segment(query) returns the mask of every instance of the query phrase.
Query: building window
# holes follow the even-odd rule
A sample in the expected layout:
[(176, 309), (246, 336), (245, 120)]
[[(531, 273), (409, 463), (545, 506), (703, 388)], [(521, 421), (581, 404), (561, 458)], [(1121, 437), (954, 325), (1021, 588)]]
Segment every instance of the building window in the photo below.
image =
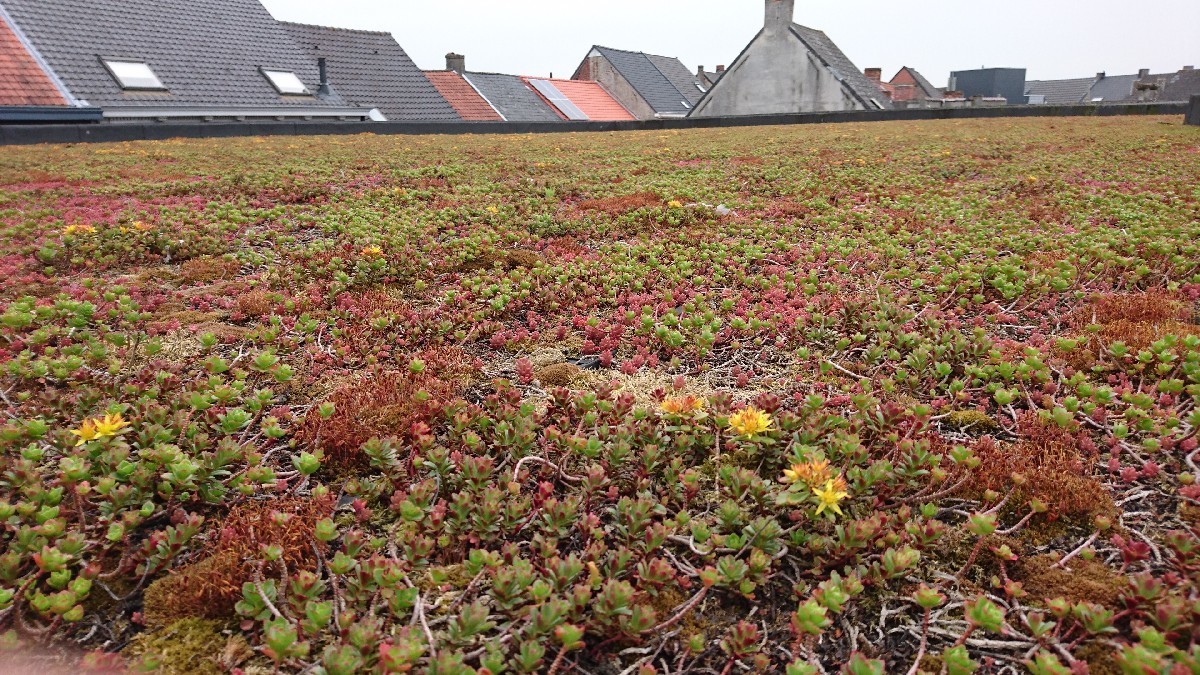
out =
[(310, 91), (303, 83), (294, 72), (262, 69), (262, 72), (279, 94), (286, 95), (310, 95)]
[(870, 100), (877, 110), (881, 110), (885, 108), (884, 107), (879, 100), (875, 99), (876, 98), (871, 98)]
[(151, 68), (144, 62), (102, 59), (103, 63), (113, 77), (124, 90), (156, 91), (166, 91), (167, 89)]

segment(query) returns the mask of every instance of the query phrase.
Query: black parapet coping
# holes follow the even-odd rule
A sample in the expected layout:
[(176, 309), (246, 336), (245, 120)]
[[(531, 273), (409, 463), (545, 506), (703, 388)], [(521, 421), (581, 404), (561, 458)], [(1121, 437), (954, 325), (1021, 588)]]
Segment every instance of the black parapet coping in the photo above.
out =
[(1188, 114), (1193, 121), (1198, 107), (1195, 97), (1191, 103), (1159, 103), (1057, 106), (1051, 105), (838, 112), (708, 118), (689, 118), (618, 122), (537, 122), (533, 123), (471, 122), (406, 123), (402, 122), (273, 121), (190, 123), (137, 123), (0, 125), (0, 145), (23, 145), (47, 143), (90, 143), (191, 138), (195, 139), (267, 136), (305, 136), (366, 134), (397, 135), (536, 134), (540, 133), (609, 132), (733, 128), (755, 126), (858, 123), (889, 121), (918, 121), (1050, 117), (1125, 116), (1171, 116)]
[(102, 110), (98, 108), (55, 107), (49, 106), (0, 106), (0, 124), (42, 124), (97, 123), (103, 120)]
[(1192, 95), (1189, 106), (1185, 116), (1185, 124), (1191, 126), (1196, 126), (1200, 127), (1200, 95)]

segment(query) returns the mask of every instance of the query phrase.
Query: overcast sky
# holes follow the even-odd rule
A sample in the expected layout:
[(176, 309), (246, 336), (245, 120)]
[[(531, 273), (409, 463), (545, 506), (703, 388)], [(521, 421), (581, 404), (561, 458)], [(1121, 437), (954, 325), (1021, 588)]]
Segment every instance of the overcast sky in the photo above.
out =
[[(988, 66), (1026, 67), (1029, 79), (1084, 77), (1097, 73), (1130, 74), (1142, 68), (1171, 73), (1186, 65), (1200, 66), (1200, 0), (988, 0), (972, 2), (961, 0), (797, 0), (796, 22), (825, 31), (859, 68), (882, 67), (887, 78), (904, 65), (919, 69), (937, 86), (945, 86), (950, 71)], [(730, 63), (762, 25), (763, 0), (323, 0), (262, 0), (278, 19), (391, 32), (422, 69), (442, 69), (448, 50), (466, 54), (468, 70), (569, 77), (593, 44), (678, 57), (690, 68)]]

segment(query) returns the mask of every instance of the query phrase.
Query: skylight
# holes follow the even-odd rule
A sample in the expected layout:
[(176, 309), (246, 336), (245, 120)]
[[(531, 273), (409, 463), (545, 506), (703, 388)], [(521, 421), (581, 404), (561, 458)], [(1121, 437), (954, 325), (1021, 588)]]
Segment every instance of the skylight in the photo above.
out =
[(270, 82), (277, 92), (283, 95), (306, 95), (311, 94), (309, 90), (294, 72), (262, 69), (262, 73)]
[(103, 63), (113, 77), (124, 90), (164, 91), (167, 89), (151, 68), (145, 62), (113, 60), (104, 59)]

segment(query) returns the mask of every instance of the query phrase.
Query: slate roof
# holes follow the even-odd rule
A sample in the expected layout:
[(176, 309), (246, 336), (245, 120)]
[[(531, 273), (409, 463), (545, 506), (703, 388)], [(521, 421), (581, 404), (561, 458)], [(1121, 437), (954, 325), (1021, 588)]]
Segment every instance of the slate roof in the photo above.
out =
[(1190, 101), (1190, 97), (1194, 95), (1200, 95), (1200, 71), (1192, 70), (1182, 70), (1168, 77), (1167, 84), (1165, 91), (1159, 98), (1160, 101)]
[(509, 122), (552, 122), (563, 121), (562, 117), (541, 98), (522, 78), (513, 75), (467, 72), (464, 76), (491, 104)]
[(1045, 104), (1060, 105), (1072, 105), (1091, 100), (1089, 95), (1096, 78), (1092, 77), (1059, 80), (1027, 81), (1025, 92), (1027, 96), (1045, 96)]
[[(665, 57), (652, 57), (648, 54), (595, 46), (594, 50), (604, 57), (638, 93), (657, 114), (686, 115), (703, 95), (695, 86), (693, 76), (678, 60)], [(668, 65), (668, 61), (674, 61), (678, 68)], [(685, 77), (681, 79), (678, 70), (682, 71)]]
[(867, 110), (877, 109), (872, 100), (876, 101), (885, 109), (892, 109), (892, 103), (881, 94), (879, 88), (862, 73), (824, 32), (793, 23), (792, 32), (819, 58), (839, 75), (846, 86)]
[(1137, 75), (1123, 75), (1121, 76), (1107, 76), (1096, 81), (1089, 92), (1088, 103), (1100, 98), (1102, 102), (1117, 102), (1127, 100), (1133, 94), (1133, 84), (1137, 79)]
[[(153, 107), (328, 108), (345, 106), (340, 97), (281, 96), (260, 72), (260, 67), (294, 72), (313, 93), (320, 83), (315, 60), (302, 53), (290, 36), (257, 0), (0, 0), (1, 4), (69, 91), (78, 99), (103, 108), (149, 106)], [(100, 57), (145, 61), (170, 91), (125, 93), (100, 61)]]
[(425, 74), (433, 85), (464, 121), (504, 121), (503, 117), (475, 90), (473, 86), (458, 73), (454, 71), (430, 71)]
[(348, 104), (368, 108), (377, 108), (391, 121), (459, 121), (459, 116), (397, 42), (390, 33), (355, 30), (282, 22), (282, 26), (290, 33), (299, 48), (313, 58), (326, 57), (329, 84)]
[(687, 99), (690, 105), (694, 106), (702, 97), (703, 92), (696, 88), (695, 76), (678, 58), (659, 56), (647, 54), (647, 57), (659, 70)]
[(28, 51), (10, 26), (0, 16), (0, 106), (64, 106), (68, 103), (38, 62)]
[(592, 81), (567, 80), (540, 78), (524, 78), (528, 80), (543, 80), (549, 82), (587, 116), (590, 121), (634, 121), (635, 117), (596, 82)]

